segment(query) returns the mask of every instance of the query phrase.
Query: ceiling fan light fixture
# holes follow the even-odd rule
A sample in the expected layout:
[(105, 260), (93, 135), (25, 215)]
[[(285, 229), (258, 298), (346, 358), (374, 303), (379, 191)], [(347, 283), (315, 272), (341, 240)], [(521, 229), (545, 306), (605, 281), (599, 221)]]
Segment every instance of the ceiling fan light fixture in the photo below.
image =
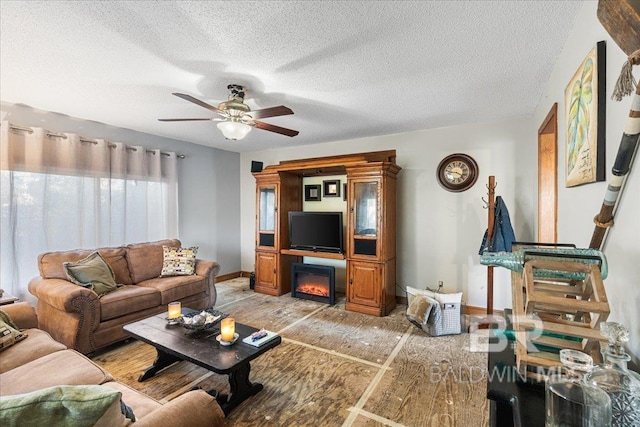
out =
[(233, 140), (240, 140), (244, 138), (251, 130), (251, 126), (244, 123), (233, 121), (225, 121), (217, 124), (218, 129), (222, 132), (226, 139)]

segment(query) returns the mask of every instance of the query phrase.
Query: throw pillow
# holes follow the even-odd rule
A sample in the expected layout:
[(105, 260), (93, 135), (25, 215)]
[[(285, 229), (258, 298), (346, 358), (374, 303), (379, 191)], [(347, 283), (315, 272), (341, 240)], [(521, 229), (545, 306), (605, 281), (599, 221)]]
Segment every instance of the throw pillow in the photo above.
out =
[(45, 425), (51, 426), (80, 427), (91, 425), (123, 425), (125, 420), (121, 408), (121, 392), (107, 387), (96, 385), (80, 385), (76, 386), (55, 386), (23, 394), (8, 396), (3, 396), (0, 400), (0, 425), (8, 426)]
[[(26, 338), (27, 338), (27, 334), (18, 330), (9, 319), (9, 322), (4, 322), (6, 321), (0, 319), (0, 353), (16, 343)], [(0, 312), (2, 314), (1, 318), (8, 317), (5, 312)]]
[(195, 263), (198, 247), (196, 246), (187, 248), (163, 246), (163, 266), (160, 276), (161, 277), (187, 275), (195, 275)]
[(433, 309), (438, 303), (426, 295), (416, 295), (408, 306), (406, 315), (408, 320), (420, 329), (423, 329), (423, 325), (425, 325)]
[(0, 309), (0, 319), (10, 326), (15, 329), (19, 329), (17, 325), (13, 322), (8, 313)]
[(430, 297), (433, 298), (436, 293), (437, 292), (427, 290), (425, 289), (418, 289), (411, 286), (406, 286), (406, 291), (408, 303), (408, 305), (410, 305), (416, 295), (425, 295)]
[(102, 296), (117, 289), (120, 285), (116, 283), (113, 270), (99, 253), (95, 251), (85, 258), (76, 262), (64, 262), (63, 267), (69, 280), (73, 283), (91, 289), (100, 296)]

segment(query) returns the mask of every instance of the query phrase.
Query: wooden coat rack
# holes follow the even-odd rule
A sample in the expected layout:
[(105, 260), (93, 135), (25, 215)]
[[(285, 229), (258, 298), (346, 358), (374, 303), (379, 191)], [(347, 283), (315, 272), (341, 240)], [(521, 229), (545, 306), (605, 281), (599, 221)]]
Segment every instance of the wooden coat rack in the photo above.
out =
[[(493, 232), (495, 221), (495, 176), (489, 176), (487, 185), (488, 191), (488, 199), (485, 201), (488, 212), (487, 244), (490, 245), (493, 237)], [(488, 266), (487, 269), (487, 315), (493, 315), (493, 266)]]

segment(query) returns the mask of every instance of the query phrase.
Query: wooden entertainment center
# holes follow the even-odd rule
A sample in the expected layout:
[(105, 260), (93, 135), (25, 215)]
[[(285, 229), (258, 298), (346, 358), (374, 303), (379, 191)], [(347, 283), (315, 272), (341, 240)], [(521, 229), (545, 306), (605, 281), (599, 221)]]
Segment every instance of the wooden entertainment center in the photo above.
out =
[[(346, 259), (346, 309), (378, 316), (385, 316), (395, 308), (396, 242), (396, 178), (401, 168), (395, 164), (396, 154), (394, 150), (286, 161), (266, 167), (260, 172), (253, 173), (256, 180), (256, 231), (255, 292), (278, 296), (291, 291), (291, 265), (295, 262), (301, 262), (304, 256), (334, 259)], [(302, 177), (338, 175), (346, 175), (347, 189), (347, 206), (345, 244), (345, 254), (296, 250), (290, 249), (288, 215), (290, 211), (301, 211), (303, 195)]]

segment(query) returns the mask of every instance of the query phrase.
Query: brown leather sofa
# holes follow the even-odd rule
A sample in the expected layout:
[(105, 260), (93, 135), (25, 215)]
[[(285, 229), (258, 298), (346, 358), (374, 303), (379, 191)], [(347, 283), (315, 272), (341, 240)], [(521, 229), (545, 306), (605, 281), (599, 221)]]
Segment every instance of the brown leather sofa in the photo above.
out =
[(100, 348), (125, 339), (129, 336), (121, 329), (124, 325), (167, 310), (168, 302), (181, 301), (184, 308), (201, 309), (213, 307), (216, 301), (215, 278), (221, 267), (215, 262), (196, 259), (195, 275), (183, 276), (159, 277), (163, 263), (163, 246), (180, 247), (181, 241), (174, 239), (154, 242), (132, 244), (120, 247), (96, 249), (113, 269), (117, 283), (125, 285), (101, 297), (92, 290), (69, 282), (63, 267), (63, 261), (76, 262), (86, 257), (96, 250), (81, 250), (43, 253), (37, 258), (40, 276), (31, 280), (28, 286), (30, 293), (37, 297), (38, 327), (47, 332), (57, 341), (84, 354), (88, 354)]
[[(3, 351), (0, 360), (0, 396), (20, 395), (59, 385), (77, 386), (82, 385), (99, 385), (120, 391), (122, 401), (132, 409), (136, 419), (134, 426), (157, 426), (161, 425), (180, 426), (224, 426), (224, 413), (214, 398), (203, 390), (195, 390), (187, 392), (168, 402), (163, 404), (142, 393), (114, 380), (112, 376), (85, 356), (52, 339), (50, 335), (36, 328), (38, 321), (34, 309), (26, 302), (2, 306), (2, 310), (9, 315), (18, 328), (25, 329), (28, 337)], [(106, 425), (128, 425), (130, 422), (118, 413), (114, 419), (107, 420)]]

